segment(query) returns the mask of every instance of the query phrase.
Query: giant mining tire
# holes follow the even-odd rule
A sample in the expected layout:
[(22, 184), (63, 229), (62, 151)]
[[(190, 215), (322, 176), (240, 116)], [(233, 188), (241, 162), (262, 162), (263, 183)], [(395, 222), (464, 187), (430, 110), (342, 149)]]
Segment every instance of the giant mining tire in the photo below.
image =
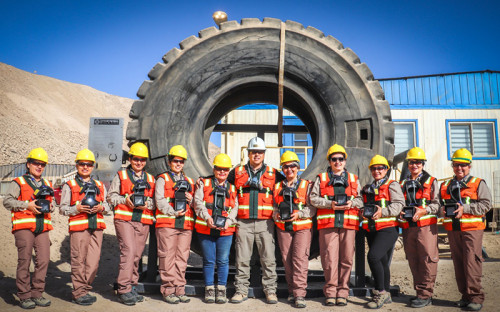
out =
[(184, 169), (187, 175), (194, 178), (211, 174), (211, 165), (208, 160), (208, 141), (213, 128), (224, 115), (240, 106), (253, 103), (278, 103), (278, 76), (280, 52), (280, 29), (285, 26), (284, 93), (284, 107), (301, 119), (311, 135), (314, 147), (314, 155), (302, 178), (312, 179), (327, 167), (326, 154), (329, 147), (335, 143), (343, 145), (348, 153), (347, 170), (358, 175), (364, 184), (370, 177), (368, 169), (369, 160), (376, 154), (381, 154), (391, 160), (394, 152), (393, 140), (394, 132), (389, 105), (385, 100), (382, 88), (369, 69), (350, 48), (346, 48), (336, 39), (312, 27), (305, 27), (297, 22), (266, 18), (262, 21), (255, 18), (245, 18), (241, 22), (229, 21), (221, 24), (219, 29), (212, 27), (199, 31), (199, 37), (192, 36), (180, 42), (180, 49), (174, 48), (164, 55), (163, 62), (155, 65), (148, 75), (150, 79), (143, 83), (137, 93), (139, 100), (135, 101), (130, 112), (131, 120), (127, 128), (127, 140), (147, 143), (150, 151), (149, 171), (155, 174), (163, 173), (167, 168), (165, 156), (171, 146), (181, 144), (187, 149), (189, 158)]

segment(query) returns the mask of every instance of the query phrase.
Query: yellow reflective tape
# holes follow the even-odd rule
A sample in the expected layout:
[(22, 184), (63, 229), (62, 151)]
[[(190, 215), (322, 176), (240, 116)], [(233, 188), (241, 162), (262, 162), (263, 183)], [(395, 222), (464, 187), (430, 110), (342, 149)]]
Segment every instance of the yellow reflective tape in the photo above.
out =
[(73, 186), (76, 186), (76, 181), (73, 179), (68, 182)]
[(325, 215), (318, 215), (317, 218), (318, 220), (330, 218), (335, 218), (335, 214), (327, 214)]
[(322, 181), (326, 181), (326, 176), (327, 174), (326, 173), (322, 173), (321, 175), (321, 179)]
[(26, 182), (24, 178), (25, 177), (19, 177), (19, 182), (20, 180), (21, 184), (24, 184), (22, 185), (26, 184)]
[(383, 222), (396, 221), (396, 217), (389, 217), (385, 218), (380, 218), (376, 220), (374, 220), (376, 223)]
[(470, 223), (479, 222), (483, 222), (483, 219), (481, 218), (461, 218), (460, 221), (462, 223)]
[(211, 180), (207, 179), (206, 178), (204, 186), (207, 187), (210, 185), (210, 181)]
[(122, 178), (123, 180), (127, 180), (128, 178), (127, 173), (126, 175), (126, 170), (122, 170), (121, 172)]
[[(86, 220), (74, 220), (69, 222), (69, 226), (79, 225), (86, 224), (88, 223), (88, 219), (84, 219)], [(104, 223), (104, 219), (100, 218), (97, 218), (97, 222)]]
[(199, 219), (196, 219), (196, 224), (201, 224), (199, 225), (207, 226), (207, 223), (206, 222)]

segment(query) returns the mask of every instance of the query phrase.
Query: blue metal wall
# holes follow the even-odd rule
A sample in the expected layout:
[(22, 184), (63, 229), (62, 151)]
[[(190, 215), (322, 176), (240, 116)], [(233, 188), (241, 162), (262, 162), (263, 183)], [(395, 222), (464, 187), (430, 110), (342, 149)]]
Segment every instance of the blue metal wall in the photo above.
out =
[(381, 85), (385, 92), (386, 100), (390, 103), (391, 109), (500, 109), (500, 72), (490, 71), (483, 71), (481, 72), (447, 74), (428, 76), (412, 77), (388, 79), (379, 79)]

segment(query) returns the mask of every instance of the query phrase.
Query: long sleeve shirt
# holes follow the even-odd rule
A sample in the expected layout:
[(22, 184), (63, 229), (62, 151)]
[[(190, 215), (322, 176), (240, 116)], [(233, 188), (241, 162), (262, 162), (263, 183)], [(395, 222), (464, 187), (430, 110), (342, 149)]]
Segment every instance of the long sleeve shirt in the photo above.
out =
[[(485, 215), (492, 207), (492, 198), (491, 193), (484, 180), (482, 180), (478, 186), (477, 193), (478, 197), (477, 201), (469, 203), (470, 204), (464, 203), (462, 204), (464, 213), (469, 214), (481, 216)], [(462, 179), (464, 182), (469, 180), (470, 176), (469, 174)], [(455, 180), (459, 180), (455, 177), (454, 178)]]
[[(311, 218), (316, 214), (316, 207), (311, 204), (310, 196), (313, 185), (314, 184), (310, 183), (306, 193), (306, 205), (304, 205), (302, 209), (298, 211), (298, 216), (300, 219), (304, 219)], [(293, 186), (296, 187), (297, 181), (292, 181), (292, 186), (291, 184), (286, 179), (282, 181), (283, 185), (283, 187), (291, 187)], [(279, 211), (279, 206), (275, 203), (273, 204), (274, 212), (275, 214), (280, 212)]]
[[(204, 185), (202, 180), (197, 184), (194, 196), (194, 208), (196, 215), (206, 221), (212, 216), (209, 214), (204, 202)], [(227, 220), (228, 220), (227, 225), (229, 226), (237, 222), (236, 218), (238, 213), (238, 200), (236, 196), (235, 203), (235, 207), (230, 210)]]
[[(113, 179), (110, 185), (108, 193), (106, 198), (111, 207), (115, 207), (120, 204), (126, 205), (126, 195), (120, 195), (120, 189), (121, 183), (118, 173)], [(155, 207), (153, 198), (147, 198), (146, 203), (146, 209), (154, 211)], [(132, 176), (135, 182), (140, 179), (144, 179), (144, 171), (141, 175), (137, 175), (133, 170), (132, 172)]]
[[(310, 193), (310, 198), (311, 204), (317, 208), (327, 209), (331, 208), (332, 200), (322, 197), (320, 187), (321, 181), (320, 177), (316, 177)], [(351, 200), (352, 204), (352, 207), (362, 208), (364, 205), (363, 200), (361, 194), (361, 187), (358, 182), (357, 192), (357, 196)]]
[[(21, 193), (21, 189), (17, 182), (13, 181), (9, 184), (9, 188), (5, 198), (4, 197), (3, 203), (4, 207), (8, 210), (14, 212), (22, 211), (28, 209), (28, 203), (23, 201), (18, 200)], [(33, 182), (36, 187), (42, 186), (43, 180), (41, 179), (37, 181), (32, 175), (29, 175)], [(55, 200), (53, 198), (51, 212), (55, 210), (56, 204)]]
[[(174, 207), (171, 206), (165, 196), (165, 180), (161, 175), (157, 180), (155, 186), (155, 194), (156, 208), (164, 214), (168, 216), (179, 216), (177, 215), (182, 212), (178, 211), (175, 211)], [(173, 181), (176, 182), (180, 180), (185, 179), (184, 174), (180, 173), (177, 174), (171, 171), (170, 172), (171, 176), (173, 177)]]
[[(71, 201), (71, 189), (68, 184), (64, 184), (62, 188), (60, 204), (59, 208), (59, 212), (61, 215), (68, 216), (74, 216), (80, 213), (77, 209), (77, 205), (70, 205)], [(102, 214), (104, 215), (108, 214), (111, 210), (110, 206), (109, 205), (106, 201), (104, 201), (100, 204), (102, 205), (104, 210), (103, 210)], [(108, 197), (107, 196), (107, 191), (105, 187), (104, 188), (104, 198)]]

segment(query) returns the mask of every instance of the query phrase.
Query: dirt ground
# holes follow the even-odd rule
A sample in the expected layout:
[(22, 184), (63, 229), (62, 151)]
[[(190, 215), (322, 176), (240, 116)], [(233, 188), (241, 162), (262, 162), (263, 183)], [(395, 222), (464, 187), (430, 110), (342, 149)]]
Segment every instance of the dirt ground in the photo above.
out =
[[(129, 308), (118, 302), (113, 290), (113, 284), (117, 275), (119, 251), (111, 216), (106, 217), (106, 227), (99, 270), (94, 284), (94, 292), (98, 299), (96, 303), (88, 308), (71, 303), (71, 286), (69, 256), (69, 237), (67, 231), (67, 218), (56, 213), (52, 215), (55, 230), (51, 231), (51, 260), (46, 281), (46, 297), (53, 301), (48, 311), (130, 311), (151, 311), (163, 309), (170, 311), (218, 311), (222, 309), (226, 311), (287, 311), (291, 308), (282, 297), (277, 305), (268, 305), (261, 299), (251, 299), (239, 305), (232, 304), (220, 305), (203, 303), (201, 297), (193, 297), (189, 304), (170, 305), (164, 302), (159, 294), (147, 295), (145, 301)], [(17, 254), (11, 229), (10, 216), (8, 211), (2, 206), (0, 197), (0, 231), (5, 234), (0, 236), (0, 246), (4, 246), (0, 255), (0, 311), (20, 311), (16, 295), (15, 277)], [(454, 278), (454, 272), (448, 246), (440, 243), (440, 259), (433, 306), (421, 309), (421, 311), (459, 311), (452, 303), (460, 298)], [(500, 297), (495, 294), (500, 288), (499, 274), (500, 266), (500, 236), (487, 231), (484, 237), (484, 245), (489, 256), (483, 265), (483, 285), (486, 295), (483, 311), (497, 311), (500, 304)], [(391, 268), (393, 285), (400, 285), (401, 295), (393, 298), (394, 303), (385, 306), (382, 311), (398, 311), (408, 307), (407, 302), (414, 294), (411, 274), (402, 248), (398, 242)], [(340, 307), (327, 307), (323, 305), (324, 297), (307, 299), (307, 308), (312, 311), (322, 311), (341, 310)], [(343, 310), (356, 311), (365, 311), (364, 305), (368, 299), (359, 297), (349, 297), (349, 305)], [(201, 262), (199, 256), (193, 254), (189, 261), (191, 265), (200, 266)], [(320, 259), (315, 259), (310, 262), (310, 269), (321, 269)]]

